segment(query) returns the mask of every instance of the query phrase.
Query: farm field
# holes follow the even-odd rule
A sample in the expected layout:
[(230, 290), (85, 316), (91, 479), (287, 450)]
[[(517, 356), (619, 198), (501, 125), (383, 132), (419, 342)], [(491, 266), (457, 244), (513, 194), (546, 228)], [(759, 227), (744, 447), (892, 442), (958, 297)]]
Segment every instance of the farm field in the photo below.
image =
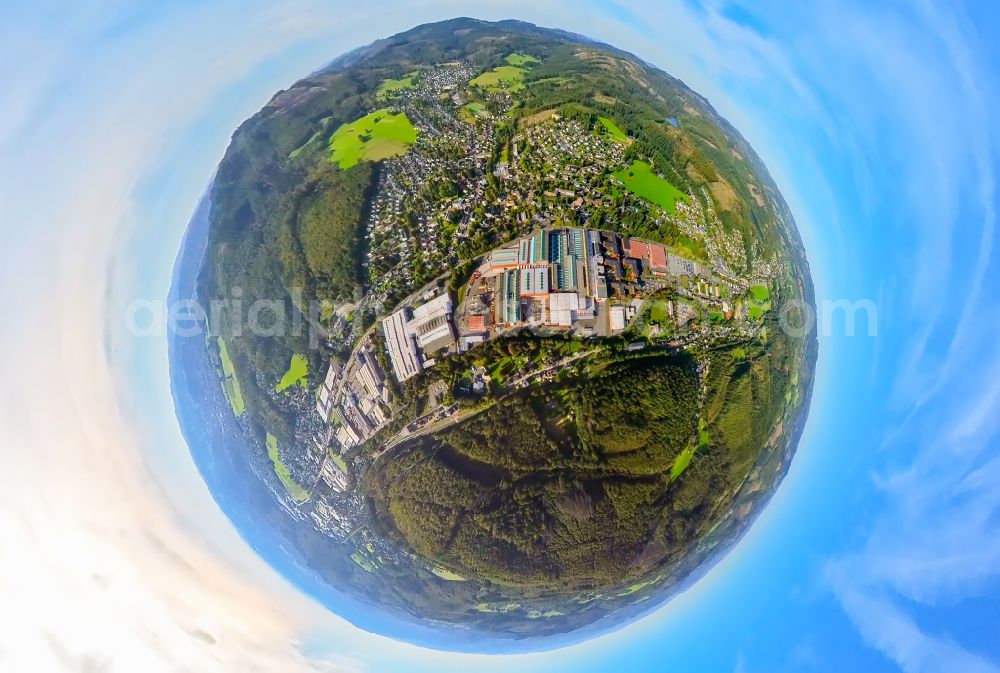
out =
[(686, 199), (686, 195), (669, 182), (653, 173), (649, 164), (641, 161), (635, 161), (628, 169), (624, 169), (612, 174), (624, 184), (627, 190), (653, 203), (662, 207), (670, 213), (674, 212), (677, 200)]
[(405, 113), (392, 114), (388, 109), (382, 108), (353, 122), (340, 126), (330, 140), (331, 161), (345, 170), (363, 161), (378, 161), (405, 153), (416, 140), (418, 133)]

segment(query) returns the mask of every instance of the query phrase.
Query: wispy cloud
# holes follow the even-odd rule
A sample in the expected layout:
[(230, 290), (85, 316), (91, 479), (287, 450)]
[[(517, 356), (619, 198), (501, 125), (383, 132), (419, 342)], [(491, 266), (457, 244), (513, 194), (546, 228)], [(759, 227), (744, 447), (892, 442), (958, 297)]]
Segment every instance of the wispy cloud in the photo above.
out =
[[(912, 269), (909, 305), (902, 305), (892, 328), (904, 346), (901, 357), (883, 375), (898, 377), (891, 406), (886, 411), (887, 431), (882, 453), (887, 464), (873, 476), (879, 493), (875, 516), (860, 548), (834, 558), (825, 569), (828, 582), (862, 637), (906, 671), (1000, 671), (1000, 652), (977, 652), (964, 643), (960, 629), (928, 629), (916, 613), (986, 595), (1000, 573), (1000, 465), (997, 406), (1000, 395), (1000, 354), (996, 352), (998, 268), (994, 239), (996, 138), (991, 121), (998, 111), (995, 74), (973, 24), (953, 7), (926, 2), (913, 14), (889, 14), (877, 29), (853, 16), (837, 15), (855, 50), (877, 70), (892, 97), (895, 133), (886, 149), (901, 151), (899, 170), (911, 200), (902, 206), (910, 221), (914, 255), (902, 263)], [(926, 200), (928, 186), (933, 185), (933, 199)]]

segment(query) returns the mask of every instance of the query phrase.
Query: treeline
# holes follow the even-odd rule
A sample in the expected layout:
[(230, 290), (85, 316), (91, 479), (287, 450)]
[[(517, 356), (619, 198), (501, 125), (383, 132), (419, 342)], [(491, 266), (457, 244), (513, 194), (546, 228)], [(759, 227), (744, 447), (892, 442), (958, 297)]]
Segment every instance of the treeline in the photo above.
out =
[[(365, 233), (363, 229), (367, 208), (371, 198), (374, 184), (375, 164), (362, 162), (345, 171), (335, 170), (331, 167), (318, 178), (300, 204), (293, 236), (284, 236), (280, 242), (279, 253), (290, 277), (294, 277), (304, 262), (311, 281), (312, 296), (335, 301), (359, 299), (364, 290), (363, 263), (365, 256)], [(300, 245), (302, 253), (302, 261), (295, 253)]]
[[(795, 350), (780, 334), (768, 340), (705, 352), (707, 393), (702, 414), (706, 439), (699, 444), (699, 381), (692, 358), (621, 353), (605, 367), (594, 367), (582, 383), (542, 386), (504, 399), (464, 423), (432, 437), (424, 437), (408, 449), (407, 459), (425, 475), (404, 487), (415, 467), (389, 468), (396, 491), (383, 494), (379, 508), (389, 507), (395, 520), (407, 522), (401, 534), (408, 544), (466, 575), (526, 589), (541, 585), (579, 588), (645, 577), (670, 563), (678, 562), (718, 522), (759, 456), (783, 407)], [(671, 479), (671, 470), (679, 454), (693, 445), (698, 449), (680, 477)], [(525, 338), (509, 349), (497, 346), (494, 355), (505, 357), (531, 349)]]

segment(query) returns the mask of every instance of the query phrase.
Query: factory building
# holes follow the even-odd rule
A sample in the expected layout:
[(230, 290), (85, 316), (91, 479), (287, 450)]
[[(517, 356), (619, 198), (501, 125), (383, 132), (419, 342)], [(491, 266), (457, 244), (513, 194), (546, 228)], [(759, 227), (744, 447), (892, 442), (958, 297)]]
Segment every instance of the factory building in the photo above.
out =
[(549, 263), (549, 238), (547, 230), (539, 230), (530, 236), (521, 239), (518, 245), (518, 261), (520, 265), (543, 265)]
[(595, 318), (595, 307), (592, 299), (573, 292), (561, 292), (549, 294), (549, 322), (554, 325), (564, 327), (571, 327), (580, 320), (589, 320)]
[(340, 368), (332, 362), (328, 368), (324, 382), (320, 389), (316, 407), (317, 412), (324, 422), (328, 422), (334, 403), (334, 398), (333, 394), (336, 382), (340, 372)]
[(368, 350), (357, 353), (358, 374), (366, 390), (371, 398), (380, 400), (387, 405), (391, 400), (390, 392), (385, 382), (385, 374), (375, 357), (374, 352)]
[(397, 380), (401, 383), (415, 375), (421, 371), (421, 365), (415, 342), (407, 330), (409, 308), (402, 308), (383, 320), (383, 329), (392, 367)]
[(543, 297), (549, 295), (549, 269), (545, 266), (534, 266), (529, 268), (520, 269), (519, 278), (519, 295), (522, 297)]
[(500, 248), (493, 250), (490, 254), (490, 264), (491, 268), (496, 269), (512, 268), (518, 266), (519, 253), (519, 249), (507, 248)]
[(419, 373), (424, 368), (432, 366), (433, 361), (424, 357), (449, 347), (457, 340), (452, 321), (453, 306), (449, 295), (445, 293), (413, 309), (403, 308), (383, 320), (383, 329), (394, 373), (400, 383)]
[(408, 330), (414, 335), (418, 348), (425, 353), (433, 353), (448, 347), (457, 340), (451, 321), (453, 308), (449, 294), (445, 293), (414, 309), (412, 317), (408, 325)]
[(496, 311), (496, 322), (502, 324), (508, 324), (520, 322), (522, 317), (519, 284), (520, 275), (518, 270), (508, 270), (500, 275), (497, 282)]

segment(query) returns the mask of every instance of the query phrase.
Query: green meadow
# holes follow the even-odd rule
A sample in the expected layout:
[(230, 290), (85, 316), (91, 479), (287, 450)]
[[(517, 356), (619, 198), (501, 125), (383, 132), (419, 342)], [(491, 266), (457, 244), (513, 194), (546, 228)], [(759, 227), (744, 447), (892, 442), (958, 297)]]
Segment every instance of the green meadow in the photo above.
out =
[(415, 79), (418, 74), (417, 72), (413, 72), (400, 79), (387, 79), (382, 82), (376, 93), (376, 98), (380, 100), (387, 98), (396, 92), (415, 88)]
[(694, 452), (691, 448), (687, 448), (678, 455), (672, 467), (671, 472), (670, 479), (673, 480), (677, 479), (686, 469), (693, 458)]
[(289, 367), (277, 385), (275, 391), (280, 393), (295, 385), (299, 385), (303, 388), (307, 386), (308, 366), (308, 361), (305, 356), (297, 354), (292, 356)]
[(768, 288), (764, 285), (752, 285), (749, 289), (754, 300), (758, 303), (762, 303), (768, 300), (770, 296)]
[(432, 572), (439, 577), (447, 581), (466, 581), (466, 578), (440, 566), (432, 567)]
[(658, 301), (650, 308), (650, 321), (661, 325), (666, 323), (668, 315), (668, 304), (664, 301)]
[(470, 81), (470, 85), (479, 87), (493, 92), (504, 91), (516, 92), (524, 89), (524, 76), (527, 70), (511, 65), (500, 66), (477, 77)]
[(343, 457), (338, 454), (331, 448), (329, 451), (329, 457), (339, 469), (345, 473), (349, 471), (349, 467)]
[(599, 121), (604, 130), (605, 134), (618, 141), (628, 141), (628, 136), (614, 121), (609, 118), (601, 116), (603, 117), (599, 117)]
[(754, 285), (749, 288), (750, 294), (750, 300), (748, 308), (749, 317), (753, 319), (761, 319), (765, 313), (771, 309), (770, 296), (769, 289), (763, 285)]
[(236, 417), (241, 417), (244, 413), (246, 408), (245, 403), (238, 380), (236, 376), (234, 365), (229, 355), (227, 347), (223, 338), (219, 337), (217, 340), (224, 375), (222, 385), (227, 398)]
[(539, 63), (540, 61), (536, 58), (530, 55), (519, 53), (514, 53), (507, 56), (506, 60), (509, 65), (517, 67), (522, 67), (528, 65)]
[(293, 499), (297, 502), (303, 502), (309, 499), (309, 492), (292, 478), (288, 469), (282, 461), (278, 452), (278, 439), (269, 432), (266, 437), (266, 443), (269, 457), (273, 465), (276, 474)]
[(330, 139), (331, 161), (345, 170), (363, 161), (379, 161), (405, 153), (416, 140), (418, 132), (404, 113), (393, 114), (387, 109), (383, 108), (350, 123), (340, 126)]
[(677, 200), (686, 199), (686, 195), (669, 182), (653, 173), (649, 164), (641, 161), (634, 161), (630, 168), (617, 171), (613, 175), (623, 183), (626, 189), (636, 195), (662, 207), (670, 213), (674, 212)]
[(628, 587), (622, 592), (617, 595), (619, 596), (627, 596), (635, 593), (660, 581), (663, 576), (661, 575), (653, 579), (633, 584)]
[(460, 110), (460, 117), (468, 123), (475, 123), (477, 117), (483, 116), (487, 113), (485, 107), (482, 103), (476, 102), (470, 102), (462, 107)]
[(333, 117), (324, 117), (320, 122), (321, 128), (317, 131), (303, 144), (289, 153), (288, 158), (293, 160), (297, 158), (308, 148), (314, 143), (320, 140), (321, 137), (327, 132), (329, 124)]

